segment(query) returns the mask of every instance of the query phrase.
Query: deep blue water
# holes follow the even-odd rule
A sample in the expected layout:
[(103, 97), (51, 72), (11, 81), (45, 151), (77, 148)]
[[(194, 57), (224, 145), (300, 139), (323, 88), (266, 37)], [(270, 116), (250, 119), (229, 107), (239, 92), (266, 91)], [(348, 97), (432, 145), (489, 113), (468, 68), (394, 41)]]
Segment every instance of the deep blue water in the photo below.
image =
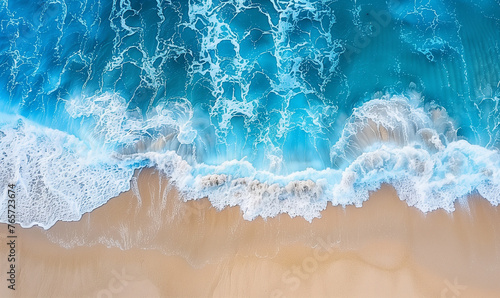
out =
[[(49, 228), (56, 220), (75, 220), (128, 188), (134, 170), (152, 165), (169, 175), (187, 200), (208, 196), (214, 206), (240, 205), (247, 219), (285, 212), (312, 220), (330, 202), (335, 205), (360, 204), (382, 183), (391, 183), (406, 202), (427, 212), (441, 207), (452, 212), (454, 201), (476, 191), (496, 206), (500, 201), (500, 5), (500, 0), (468, 1), (344, 1), (159, 1), (54, 1), (0, 1), (0, 180), (3, 185), (14, 182), (18, 189), (18, 221), (25, 226), (36, 224)], [(1, 222), (7, 221), (7, 187), (3, 187), (0, 215)]]

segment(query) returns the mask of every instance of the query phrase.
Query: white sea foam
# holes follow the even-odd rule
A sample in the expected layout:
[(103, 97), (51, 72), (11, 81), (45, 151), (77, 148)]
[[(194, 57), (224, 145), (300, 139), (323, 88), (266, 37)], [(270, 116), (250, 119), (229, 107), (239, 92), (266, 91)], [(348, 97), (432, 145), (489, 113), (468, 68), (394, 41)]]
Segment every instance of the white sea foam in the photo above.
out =
[(192, 129), (191, 122), (193, 115), (193, 110), (190, 102), (183, 98), (172, 99), (167, 102), (159, 102), (156, 107), (149, 112), (145, 121), (139, 111), (127, 111), (128, 102), (118, 94), (114, 93), (105, 93), (101, 95), (89, 97), (76, 97), (66, 102), (65, 106), (66, 110), (72, 118), (90, 118), (92, 125), (90, 128), (84, 126), (84, 130), (91, 129), (94, 134), (87, 140), (92, 141), (98, 140), (94, 144), (100, 143), (116, 145), (125, 145), (132, 144), (140, 140), (145, 134), (153, 138), (157, 138), (161, 135), (165, 135), (169, 133), (177, 133), (177, 139), (182, 144), (191, 144), (198, 133)]
[(129, 189), (134, 167), (123, 163), (115, 163), (105, 154), (90, 150), (83, 142), (72, 136), (60, 131), (41, 127), (25, 119), (3, 115), (0, 124), (0, 180), (3, 188), (0, 201), (0, 222), (7, 222), (7, 192), (6, 185), (13, 182), (16, 186), (16, 220), (24, 227), (29, 227), (36, 224), (46, 229), (50, 227), (58, 220), (69, 221), (79, 220), (83, 214), (97, 208), (119, 193)]
[(500, 156), (497, 150), (488, 149), (457, 139), (456, 129), (444, 109), (431, 105), (423, 107), (417, 97), (412, 105), (410, 99), (400, 96), (372, 100), (357, 109), (347, 122), (342, 138), (331, 150), (337, 154), (350, 151), (349, 164), (343, 169), (329, 169), (321, 171), (310, 169), (283, 176), (256, 169), (246, 161), (229, 161), (215, 167), (202, 164), (190, 165), (170, 153), (150, 153), (146, 158), (172, 177), (173, 182), (178, 186), (186, 199), (194, 199), (207, 196), (218, 210), (228, 206), (240, 206), (246, 219), (252, 219), (258, 216), (266, 217), (284, 213), (294, 216), (301, 216), (308, 220), (318, 216), (329, 201), (334, 205), (360, 205), (369, 198), (369, 192), (378, 189), (382, 183), (390, 183), (395, 187), (401, 199), (425, 212), (441, 208), (453, 212), (455, 200), (477, 191), (494, 205), (500, 202), (499, 192), (491, 191), (500, 189)]
[[(371, 100), (355, 110), (346, 125), (342, 137), (332, 150), (338, 156), (350, 151), (350, 156), (344, 155), (347, 165), (338, 169), (313, 170), (309, 169), (284, 176), (257, 169), (247, 160), (235, 160), (213, 165), (185, 161), (177, 152), (154, 147), (130, 153), (103, 152), (97, 154), (76, 138), (61, 132), (39, 127), (23, 119), (5, 120), (0, 124), (0, 146), (4, 167), (0, 170), (1, 180), (4, 184), (15, 182), (18, 186), (18, 220), (24, 226), (39, 225), (47, 229), (58, 220), (77, 220), (85, 212), (91, 211), (122, 191), (127, 190), (134, 169), (144, 166), (154, 166), (167, 175), (186, 200), (208, 197), (214, 207), (222, 209), (228, 206), (240, 206), (245, 219), (252, 220), (258, 216), (269, 217), (284, 213), (294, 216), (301, 216), (310, 221), (326, 208), (328, 201), (335, 205), (362, 205), (369, 197), (369, 192), (378, 189), (382, 183), (392, 183), (401, 199), (425, 212), (443, 208), (448, 211), (454, 211), (454, 202), (476, 190), (494, 205), (500, 204), (500, 155), (497, 149), (488, 149), (457, 138), (453, 122), (442, 108), (431, 106), (422, 106), (418, 100), (413, 103), (405, 97), (397, 96)], [(6, 222), (6, 195), (3, 191), (1, 221)]]

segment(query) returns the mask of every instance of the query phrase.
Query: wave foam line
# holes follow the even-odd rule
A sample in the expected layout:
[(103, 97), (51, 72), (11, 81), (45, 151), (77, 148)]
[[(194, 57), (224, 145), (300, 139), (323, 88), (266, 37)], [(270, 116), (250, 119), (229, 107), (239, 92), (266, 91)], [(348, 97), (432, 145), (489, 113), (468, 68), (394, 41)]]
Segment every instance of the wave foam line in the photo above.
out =
[[(77, 138), (62, 132), (38, 126), (19, 117), (4, 117), (0, 122), (0, 157), (4, 167), (0, 169), (0, 181), (5, 185), (14, 181), (18, 186), (18, 219), (22, 226), (39, 225), (47, 229), (58, 220), (78, 220), (83, 213), (93, 210), (121, 192), (129, 189), (134, 170), (146, 166), (155, 166), (168, 176), (186, 200), (208, 197), (214, 207), (221, 209), (230, 206), (240, 206), (245, 219), (251, 220), (259, 216), (272, 217), (282, 213), (303, 217), (309, 221), (318, 216), (330, 201), (334, 205), (350, 205), (361, 206), (369, 197), (369, 192), (377, 190), (384, 182), (393, 185), (401, 199), (425, 212), (441, 208), (451, 212), (455, 201), (476, 191), (493, 205), (500, 204), (500, 154), (498, 150), (485, 148), (458, 138), (452, 121), (443, 109), (435, 106), (425, 107), (406, 98), (396, 96), (369, 101), (354, 111), (344, 128), (341, 140), (331, 149), (339, 156), (343, 154), (347, 166), (336, 169), (315, 170), (311, 168), (286, 175), (278, 175), (269, 171), (260, 170), (247, 160), (233, 160), (214, 165), (186, 161), (174, 151), (167, 150), (156, 152), (149, 150), (127, 154), (121, 154), (105, 151), (98, 153)], [(5, 189), (1, 198), (0, 222), (7, 222), (7, 197)]]
[(16, 218), (19, 224), (24, 227), (38, 225), (47, 230), (59, 220), (68, 221), (78, 221), (84, 213), (92, 211), (120, 193), (128, 190), (135, 168), (142, 166), (137, 161), (130, 164), (114, 161), (104, 154), (91, 150), (80, 140), (73, 136), (60, 131), (39, 126), (23, 118), (1, 114), (0, 132), (0, 182), (3, 188), (0, 198), (0, 222), (7, 223), (7, 202), (8, 198), (6, 185), (12, 183), (16, 184)]

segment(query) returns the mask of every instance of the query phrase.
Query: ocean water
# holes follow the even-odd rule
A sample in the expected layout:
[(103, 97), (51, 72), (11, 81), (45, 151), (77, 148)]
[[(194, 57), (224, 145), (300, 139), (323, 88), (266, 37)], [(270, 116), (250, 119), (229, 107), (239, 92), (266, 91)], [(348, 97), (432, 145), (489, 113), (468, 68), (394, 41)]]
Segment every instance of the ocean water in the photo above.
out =
[(16, 183), (16, 220), (23, 226), (39, 225), (47, 229), (58, 220), (73, 221), (128, 189), (135, 170), (155, 166), (171, 178), (186, 200), (208, 197), (214, 207), (240, 206), (245, 219), (275, 216), (281, 212), (311, 220), (330, 204), (361, 206), (382, 183), (393, 184), (401, 199), (425, 212), (441, 208), (454, 211), (454, 202), (476, 192), (496, 206), (500, 200), (500, 0), (352, 1), (211, 0), (77, 1), (64, 0), (38, 1), (2, 0), (0, 10), (0, 222), (7, 222), (7, 184)]

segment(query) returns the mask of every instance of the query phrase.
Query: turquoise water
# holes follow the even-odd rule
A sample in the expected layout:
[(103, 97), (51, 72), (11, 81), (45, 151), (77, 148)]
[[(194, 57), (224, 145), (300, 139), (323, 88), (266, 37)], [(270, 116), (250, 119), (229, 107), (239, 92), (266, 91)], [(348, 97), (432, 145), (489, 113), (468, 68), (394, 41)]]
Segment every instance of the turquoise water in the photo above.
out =
[[(361, 205), (381, 183), (392, 183), (402, 200), (426, 212), (440, 207), (452, 212), (455, 201), (477, 191), (494, 205), (500, 203), (500, 113), (497, 105), (500, 97), (500, 1), (102, 1), (55, 1), (0, 1), (0, 149), (1, 157), (0, 179), (4, 185), (14, 182), (18, 188), (18, 221), (25, 226), (36, 224), (48, 228), (58, 220), (75, 220), (128, 188), (134, 170), (153, 165), (169, 176), (188, 200), (207, 196), (217, 208), (239, 204), (246, 219), (286, 213), (312, 220), (330, 202), (334, 205)], [(7, 221), (7, 187), (1, 201), (0, 221)]]

